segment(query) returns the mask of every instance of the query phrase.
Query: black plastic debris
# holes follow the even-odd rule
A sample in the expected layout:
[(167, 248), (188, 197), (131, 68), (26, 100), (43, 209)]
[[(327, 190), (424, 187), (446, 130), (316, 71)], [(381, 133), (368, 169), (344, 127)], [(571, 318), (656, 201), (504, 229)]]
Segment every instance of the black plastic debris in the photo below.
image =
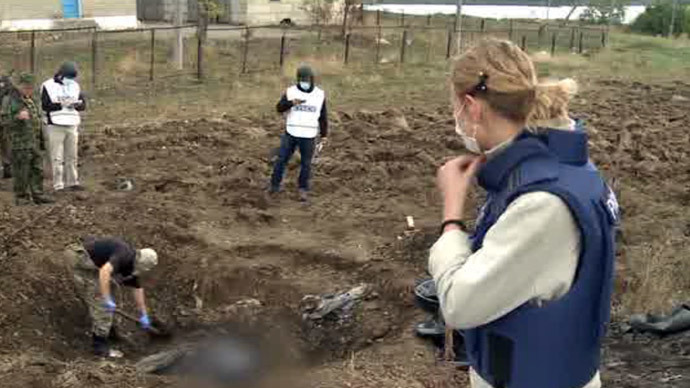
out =
[(672, 310), (671, 314), (665, 316), (649, 314), (641, 314), (631, 316), (629, 323), (632, 330), (640, 332), (645, 332), (663, 335), (678, 333), (690, 329), (690, 305), (684, 304)]
[(437, 291), (435, 283), (433, 279), (428, 279), (419, 283), (414, 289), (415, 297), (418, 306), (424, 310), (432, 314), (436, 314), (440, 308), (439, 301), (437, 295)]
[[(446, 342), (447, 338), (446, 333), (446, 326), (441, 313), (435, 282), (431, 279), (419, 281), (414, 289), (415, 301), (420, 308), (430, 314), (429, 320), (418, 323), (415, 327), (415, 332), (419, 337), (430, 340), (437, 347), (440, 356), (446, 355)], [(452, 330), (452, 348), (454, 356), (452, 363), (457, 367), (463, 368), (469, 366), (469, 361), (465, 349), (464, 340), (464, 336), (461, 331)]]

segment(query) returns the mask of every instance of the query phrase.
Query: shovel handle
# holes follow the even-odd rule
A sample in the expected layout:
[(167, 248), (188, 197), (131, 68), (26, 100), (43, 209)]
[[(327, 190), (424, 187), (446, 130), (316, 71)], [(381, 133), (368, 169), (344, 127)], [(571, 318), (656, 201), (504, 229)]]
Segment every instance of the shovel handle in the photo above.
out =
[[(137, 318), (129, 314), (124, 312), (119, 309), (117, 309), (113, 312), (118, 315), (124, 318), (133, 322), (138, 323), (139, 321)], [(161, 334), (160, 330), (159, 330), (153, 326), (148, 329), (147, 330), (154, 334), (159, 335)]]
[[(140, 321), (135, 317), (118, 309), (116, 309), (115, 312), (117, 314), (124, 318), (125, 318), (136, 323)], [(152, 332), (153, 334), (160, 335), (160, 331), (156, 328), (152, 326), (149, 328), (145, 330)]]

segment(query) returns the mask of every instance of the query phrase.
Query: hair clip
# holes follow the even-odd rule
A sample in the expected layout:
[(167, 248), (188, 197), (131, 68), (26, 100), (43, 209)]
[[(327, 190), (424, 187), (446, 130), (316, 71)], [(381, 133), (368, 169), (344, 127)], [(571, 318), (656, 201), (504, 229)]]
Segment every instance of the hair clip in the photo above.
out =
[(475, 86), (475, 90), (480, 92), (484, 92), (488, 90), (488, 88), (486, 84), (487, 78), (488, 80), (488, 75), (483, 72), (479, 72), (479, 83)]

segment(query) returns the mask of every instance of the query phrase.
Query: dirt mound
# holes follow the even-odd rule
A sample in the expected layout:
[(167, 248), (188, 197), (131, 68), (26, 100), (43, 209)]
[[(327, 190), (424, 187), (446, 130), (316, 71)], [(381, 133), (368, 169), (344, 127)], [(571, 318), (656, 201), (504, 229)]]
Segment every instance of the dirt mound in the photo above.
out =
[[(410, 293), (416, 279), (423, 277), (427, 251), (437, 235), (438, 200), (435, 196), (433, 173), (443, 159), (462, 151), (448, 107), (334, 113), (332, 137), (316, 164), (312, 205), (307, 208), (296, 201), (296, 160), (290, 165), (284, 194), (269, 201), (263, 194), (271, 170), (270, 153), (278, 144), (282, 118), (274, 115), (179, 121), (129, 128), (106, 128), (101, 135), (86, 135), (82, 144), (82, 169), (89, 192), (64, 195), (53, 208), (10, 207), (9, 182), (3, 182), (0, 198), (4, 255), (0, 256), (0, 387), (157, 386), (178, 381), (172, 376), (135, 377), (133, 363), (141, 357), (183, 341), (205, 338), (234, 326), (253, 327), (268, 337), (278, 332), (291, 356), (311, 368), (304, 376), (315, 386), (338, 386), (349, 380), (359, 386), (443, 386), (465, 382), (465, 374), (439, 369), (430, 350), (412, 337), (410, 326), (423, 316), (415, 307)], [(678, 294), (671, 290), (690, 290), (687, 265), (689, 178), (687, 103), (672, 97), (679, 94), (690, 95), (689, 85), (665, 87), (607, 82), (598, 84), (576, 101), (573, 111), (588, 122), (593, 156), (618, 190), (625, 218), (619, 260), (616, 312), (642, 308), (642, 302), (664, 299), (657, 307), (666, 307)], [(126, 340), (122, 347), (128, 356), (122, 361), (105, 363), (87, 358), (89, 341), (85, 308), (76, 299), (60, 252), (83, 234), (124, 236), (139, 246), (153, 246), (160, 252), (160, 266), (147, 284), (152, 312), (175, 329), (178, 336), (171, 344), (151, 343), (128, 322), (118, 322)], [(690, 378), (682, 369), (682, 340), (651, 341), (613, 331), (606, 354), (604, 380), (622, 387), (681, 386)], [(371, 285), (373, 291), (348, 322), (304, 323), (298, 311), (303, 295), (342, 292), (362, 282)], [(420, 232), (403, 234), (406, 216), (413, 215)], [(116, 191), (118, 177), (133, 181), (132, 191)], [(119, 294), (120, 305), (132, 312), (131, 297)], [(652, 349), (641, 359), (631, 355), (642, 347)], [(663, 359), (666, 367), (650, 367)]]

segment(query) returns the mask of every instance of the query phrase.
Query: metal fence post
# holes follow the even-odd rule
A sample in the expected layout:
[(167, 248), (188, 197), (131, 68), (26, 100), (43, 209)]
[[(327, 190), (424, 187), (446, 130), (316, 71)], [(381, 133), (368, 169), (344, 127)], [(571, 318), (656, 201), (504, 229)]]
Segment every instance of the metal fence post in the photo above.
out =
[(486, 20), (482, 18), (480, 24), (480, 29), (482, 33), (482, 35), (485, 31), (485, 24)]
[(32, 29), (31, 33), (30, 64), (30, 72), (33, 74), (37, 73), (36, 72), (36, 65), (35, 61), (36, 57), (36, 43), (35, 38), (36, 32)]
[(204, 63), (203, 56), (204, 52), (203, 47), (203, 38), (201, 29), (201, 25), (198, 26), (197, 41), (197, 76), (198, 80), (202, 80), (204, 76)]
[(152, 81), (154, 80), (155, 72), (155, 29), (153, 28), (151, 29), (150, 44), (150, 67), (149, 80)]
[(249, 36), (250, 32), (249, 27), (245, 27), (245, 35), (242, 60), (242, 68), (241, 72), (242, 74), (246, 73), (246, 69), (248, 53), (249, 45)]
[(570, 46), (570, 51), (572, 51), (575, 47), (575, 43), (576, 31), (574, 27), (572, 28), (571, 29)]
[(403, 64), (405, 59), (405, 51), (407, 43), (407, 31), (406, 28), (403, 32), (402, 37), (401, 48), (400, 59), (400, 63)]
[(431, 21), (432, 15), (430, 14), (428, 14), (427, 17), (426, 25), (429, 26), (431, 25)]
[(280, 51), (279, 64), (281, 69), (283, 68), (284, 62), (285, 45), (286, 39), (286, 35), (284, 30), (283, 33), (281, 37)]
[(91, 62), (92, 68), (92, 87), (95, 88), (97, 84), (97, 72), (98, 68), (97, 63), (98, 49), (97, 51), (98, 31), (94, 27), (92, 37), (92, 51), (91, 55), (92, 63)]
[(584, 49), (583, 44), (584, 33), (581, 31), (580, 30), (579, 41), (579, 53), (582, 54)]
[(606, 46), (606, 32), (602, 30), (601, 41), (602, 48), (605, 48)]
[(345, 43), (344, 60), (344, 64), (346, 64), (348, 63), (349, 55), (350, 37), (350, 33), (348, 32), (345, 37)]
[(453, 33), (451, 29), (449, 28), (448, 27), (447, 38), (446, 57), (446, 59), (450, 59), (451, 55), (452, 41), (453, 37)]
[(557, 38), (557, 34), (555, 32), (552, 34), (551, 45), (551, 56), (555, 56)]
[(401, 13), (400, 25), (403, 26), (405, 26), (405, 14), (404, 9)]
[(376, 14), (376, 22), (377, 26), (380, 26), (381, 24), (381, 10), (379, 9)]
[(377, 29), (376, 47), (375, 56), (375, 64), (379, 65), (380, 57), (380, 50), (382, 35), (382, 30), (380, 24)]
[(513, 40), (514, 23), (515, 22), (511, 19), (509, 23), (509, 40)]
[(524, 35), (522, 36), (521, 45), (521, 49), (526, 52), (527, 52), (527, 39), (526, 35)]

